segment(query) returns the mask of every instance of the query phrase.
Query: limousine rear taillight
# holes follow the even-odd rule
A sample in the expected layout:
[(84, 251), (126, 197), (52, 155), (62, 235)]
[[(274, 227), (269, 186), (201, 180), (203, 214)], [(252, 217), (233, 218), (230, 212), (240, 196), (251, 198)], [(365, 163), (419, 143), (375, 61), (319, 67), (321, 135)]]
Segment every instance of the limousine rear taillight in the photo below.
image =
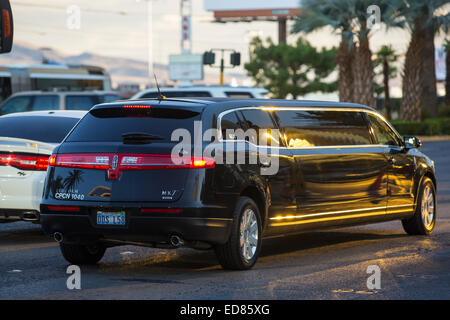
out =
[(215, 163), (214, 159), (205, 157), (191, 157), (185, 156), (172, 158), (172, 155), (150, 154), (105, 154), (60, 154), (51, 156), (49, 162), (49, 166), (60, 167), (105, 170), (117, 170), (121, 171), (128, 170), (141, 170), (164, 169), (184, 169), (189, 168), (194, 169), (207, 168), (211, 168), (215, 167)]

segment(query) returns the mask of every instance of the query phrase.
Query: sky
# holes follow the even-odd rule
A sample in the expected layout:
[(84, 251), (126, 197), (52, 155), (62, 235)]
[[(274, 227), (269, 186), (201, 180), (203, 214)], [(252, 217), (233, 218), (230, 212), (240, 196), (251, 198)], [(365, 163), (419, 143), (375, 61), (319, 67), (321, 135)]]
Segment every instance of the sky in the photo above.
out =
[[(10, 0), (13, 9), (15, 28), (15, 41), (41, 47), (50, 47), (64, 54), (73, 55), (89, 52), (107, 56), (124, 57), (146, 61), (150, 58), (156, 63), (167, 64), (169, 55), (180, 53), (181, 24), (179, 0), (151, 0), (151, 7), (146, 0)], [(253, 36), (258, 35), (264, 38), (270, 37), (277, 39), (277, 24), (272, 22), (232, 23), (223, 24), (213, 22), (213, 14), (204, 10), (204, 0), (193, 0), (192, 35), (194, 53), (201, 53), (212, 48), (227, 48), (241, 51), (243, 63), (248, 62), (248, 43)], [(390, 44), (403, 56), (409, 41), (408, 31), (400, 30), (393, 30), (386, 32), (383, 28), (372, 34), (371, 47), (374, 52), (382, 45)], [(339, 39), (329, 28), (309, 34), (307, 38), (314, 46), (328, 48), (338, 45)], [(79, 26), (73, 17), (78, 7), (80, 11)], [(443, 43), (444, 34), (435, 39), (437, 47)], [(287, 42), (294, 42), (299, 35), (290, 35)], [(242, 66), (238, 71), (244, 72)]]

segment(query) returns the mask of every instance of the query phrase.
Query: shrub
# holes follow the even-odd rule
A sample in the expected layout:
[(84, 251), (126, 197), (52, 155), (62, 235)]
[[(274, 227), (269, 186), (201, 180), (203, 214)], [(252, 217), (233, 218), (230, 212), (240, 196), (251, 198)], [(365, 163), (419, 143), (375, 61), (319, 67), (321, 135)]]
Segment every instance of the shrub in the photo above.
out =
[(450, 135), (450, 118), (439, 118), (433, 119), (429, 118), (421, 122), (408, 122), (401, 120), (393, 120), (391, 123), (401, 135), (423, 136), (440, 135)]
[(450, 105), (448, 105), (444, 103), (443, 103), (439, 105), (438, 110), (438, 114), (440, 118), (450, 118)]

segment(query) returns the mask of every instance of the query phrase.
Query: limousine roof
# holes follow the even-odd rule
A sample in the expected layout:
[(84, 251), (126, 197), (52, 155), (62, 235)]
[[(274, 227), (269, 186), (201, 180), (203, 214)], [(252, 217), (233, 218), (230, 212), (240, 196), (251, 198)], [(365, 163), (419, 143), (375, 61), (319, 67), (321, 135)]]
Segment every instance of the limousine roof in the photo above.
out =
[[(174, 98), (162, 100), (159, 103), (163, 103), (166, 101), (171, 103), (176, 102), (186, 104), (194, 104), (200, 105), (203, 107), (212, 108), (215, 106), (223, 108), (224, 107), (264, 106), (269, 107), (271, 106), (276, 107), (310, 107), (333, 108), (339, 107), (340, 108), (353, 108), (366, 109), (372, 111), (377, 111), (374, 109), (367, 106), (354, 103), (335, 102), (325, 101), (303, 100), (264, 99), (252, 99), (230, 98), (213, 98), (208, 97), (204, 98)], [(130, 101), (137, 102), (141, 102), (143, 103), (157, 100), (159, 99), (137, 99), (135, 100), (127, 100), (128, 104)]]

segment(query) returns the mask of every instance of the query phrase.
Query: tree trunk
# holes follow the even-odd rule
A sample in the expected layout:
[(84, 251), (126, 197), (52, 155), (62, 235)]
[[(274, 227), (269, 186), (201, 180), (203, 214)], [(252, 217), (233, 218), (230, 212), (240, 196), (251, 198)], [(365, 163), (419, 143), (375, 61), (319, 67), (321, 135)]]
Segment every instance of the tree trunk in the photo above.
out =
[(447, 49), (446, 54), (446, 86), (445, 84), (446, 91), (445, 102), (449, 107), (450, 105), (450, 45)]
[[(375, 102), (373, 82), (373, 70), (372, 53), (370, 49), (368, 35), (368, 31), (362, 31), (358, 38), (359, 45), (356, 49), (356, 55), (354, 61), (353, 69), (354, 91), (354, 102), (369, 106), (375, 107)], [(365, 26), (360, 27), (364, 30)]]
[(339, 98), (341, 102), (353, 102), (353, 73), (352, 69), (354, 53), (354, 44), (348, 44), (345, 39), (342, 39), (338, 51), (337, 61), (339, 73), (338, 89), (339, 91)]
[(420, 27), (420, 21), (416, 22), (412, 32), (410, 41), (405, 59), (403, 76), (402, 91), (401, 118), (406, 121), (420, 121), (421, 119), (422, 96), (421, 77), (421, 72), (423, 65), (423, 46), (422, 48), (424, 35)]
[(386, 116), (389, 121), (392, 119), (391, 114), (390, 92), (389, 87), (389, 64), (387, 60), (388, 59), (384, 59), (383, 64), (383, 75), (385, 102)]
[(423, 54), (422, 77), (422, 107), (425, 108), (432, 117), (437, 117), (438, 113), (437, 98), (436, 75), (435, 70), (435, 51), (434, 38), (435, 32), (434, 28), (431, 26), (424, 30)]

